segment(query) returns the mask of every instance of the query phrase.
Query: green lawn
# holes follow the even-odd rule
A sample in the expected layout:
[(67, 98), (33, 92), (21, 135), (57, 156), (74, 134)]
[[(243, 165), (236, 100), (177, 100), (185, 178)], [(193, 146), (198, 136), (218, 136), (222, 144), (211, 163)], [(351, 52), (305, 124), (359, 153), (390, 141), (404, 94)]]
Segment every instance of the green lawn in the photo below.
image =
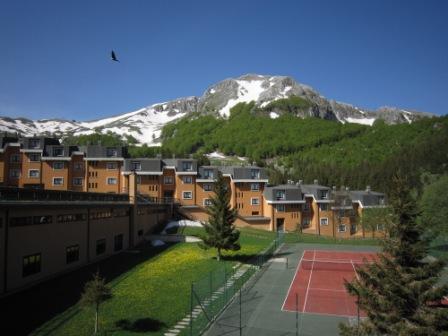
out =
[[(219, 262), (214, 259), (215, 250), (202, 250), (197, 244), (185, 243), (176, 244), (160, 254), (139, 264), (129, 271), (110, 282), (113, 294), (113, 298), (103, 304), (100, 309), (100, 330), (104, 331), (109, 335), (128, 335), (145, 333), (152, 335), (161, 335), (186, 315), (189, 310), (190, 300), (190, 287), (192, 282), (204, 277), (225, 264), (230, 265), (249, 259), (267, 247), (275, 237), (275, 233), (246, 229), (242, 229), (240, 241), (242, 246), (240, 251), (228, 253), (225, 261)], [(91, 335), (93, 331), (93, 311), (75, 305), (34, 332), (35, 335)], [(195, 231), (195, 228), (187, 228), (185, 233)]]

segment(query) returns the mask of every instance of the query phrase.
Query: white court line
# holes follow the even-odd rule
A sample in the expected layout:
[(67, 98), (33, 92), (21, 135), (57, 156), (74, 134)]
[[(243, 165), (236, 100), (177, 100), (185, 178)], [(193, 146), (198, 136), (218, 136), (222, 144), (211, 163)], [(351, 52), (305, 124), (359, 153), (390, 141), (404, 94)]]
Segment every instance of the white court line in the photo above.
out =
[(334, 289), (318, 288), (311, 288), (310, 286), (310, 290), (326, 291), (335, 292), (347, 292), (346, 290), (342, 289), (343, 290), (339, 289)]
[[(310, 275), (307, 287), (304, 301), (303, 312), (305, 312), (307, 300), (308, 298), (308, 294), (310, 286), (312, 276), (314, 265), (314, 260), (311, 268)], [(314, 253), (313, 260), (315, 257), (315, 250)]]
[(290, 285), (286, 296), (283, 303), (281, 310), (285, 312), (284, 307), (286, 303), (286, 301), (290, 294), (290, 292), (292, 288), (294, 282), (299, 270), (304, 254), (306, 250), (304, 250), (297, 266), (295, 274), (293, 279)]
[(351, 263), (357, 279), (358, 281), (360, 279), (357, 272), (353, 262), (352, 260), (350, 261)]

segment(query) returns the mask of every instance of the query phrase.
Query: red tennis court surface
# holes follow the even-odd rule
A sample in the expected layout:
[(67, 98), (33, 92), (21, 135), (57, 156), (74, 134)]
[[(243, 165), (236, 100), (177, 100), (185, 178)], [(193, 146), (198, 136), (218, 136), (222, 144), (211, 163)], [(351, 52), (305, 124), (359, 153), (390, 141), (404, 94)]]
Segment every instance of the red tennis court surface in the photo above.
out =
[[(351, 281), (356, 275), (356, 268), (375, 259), (377, 253), (358, 252), (324, 251), (320, 250), (305, 250), (299, 264), (296, 273), (284, 302), (282, 310), (289, 311), (296, 311), (310, 313), (343, 316), (357, 316), (356, 298), (349, 295), (344, 286), (344, 280)], [(359, 316), (365, 316), (365, 313), (361, 311)], [(298, 303), (296, 299), (298, 293)]]

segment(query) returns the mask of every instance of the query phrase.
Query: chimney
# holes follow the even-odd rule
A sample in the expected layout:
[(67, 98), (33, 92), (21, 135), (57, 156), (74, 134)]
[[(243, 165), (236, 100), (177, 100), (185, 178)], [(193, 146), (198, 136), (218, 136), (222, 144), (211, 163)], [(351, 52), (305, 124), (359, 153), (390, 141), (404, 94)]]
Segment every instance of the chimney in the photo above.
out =
[(371, 189), (370, 185), (367, 185), (366, 188), (366, 192), (368, 192), (368, 194), (371, 190)]
[(318, 185), (318, 180), (316, 179), (314, 179), (314, 184), (317, 185)]

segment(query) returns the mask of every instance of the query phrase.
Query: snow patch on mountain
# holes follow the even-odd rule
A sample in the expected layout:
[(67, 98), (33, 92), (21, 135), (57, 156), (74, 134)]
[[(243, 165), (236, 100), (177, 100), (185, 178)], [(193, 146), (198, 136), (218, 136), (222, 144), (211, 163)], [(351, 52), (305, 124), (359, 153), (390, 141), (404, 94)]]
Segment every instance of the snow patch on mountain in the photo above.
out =
[(230, 115), (230, 109), (239, 103), (248, 103), (252, 101), (258, 102), (260, 95), (266, 90), (262, 87), (264, 80), (256, 80), (254, 79), (249, 81), (245, 80), (235, 80), (238, 85), (238, 91), (237, 89), (238, 94), (237, 98), (229, 100), (226, 106), (219, 111), (219, 114), (226, 117)]
[(347, 117), (349, 118), (345, 118), (345, 121), (350, 123), (354, 123), (366, 125), (372, 126), (376, 119), (374, 118), (353, 118)]

